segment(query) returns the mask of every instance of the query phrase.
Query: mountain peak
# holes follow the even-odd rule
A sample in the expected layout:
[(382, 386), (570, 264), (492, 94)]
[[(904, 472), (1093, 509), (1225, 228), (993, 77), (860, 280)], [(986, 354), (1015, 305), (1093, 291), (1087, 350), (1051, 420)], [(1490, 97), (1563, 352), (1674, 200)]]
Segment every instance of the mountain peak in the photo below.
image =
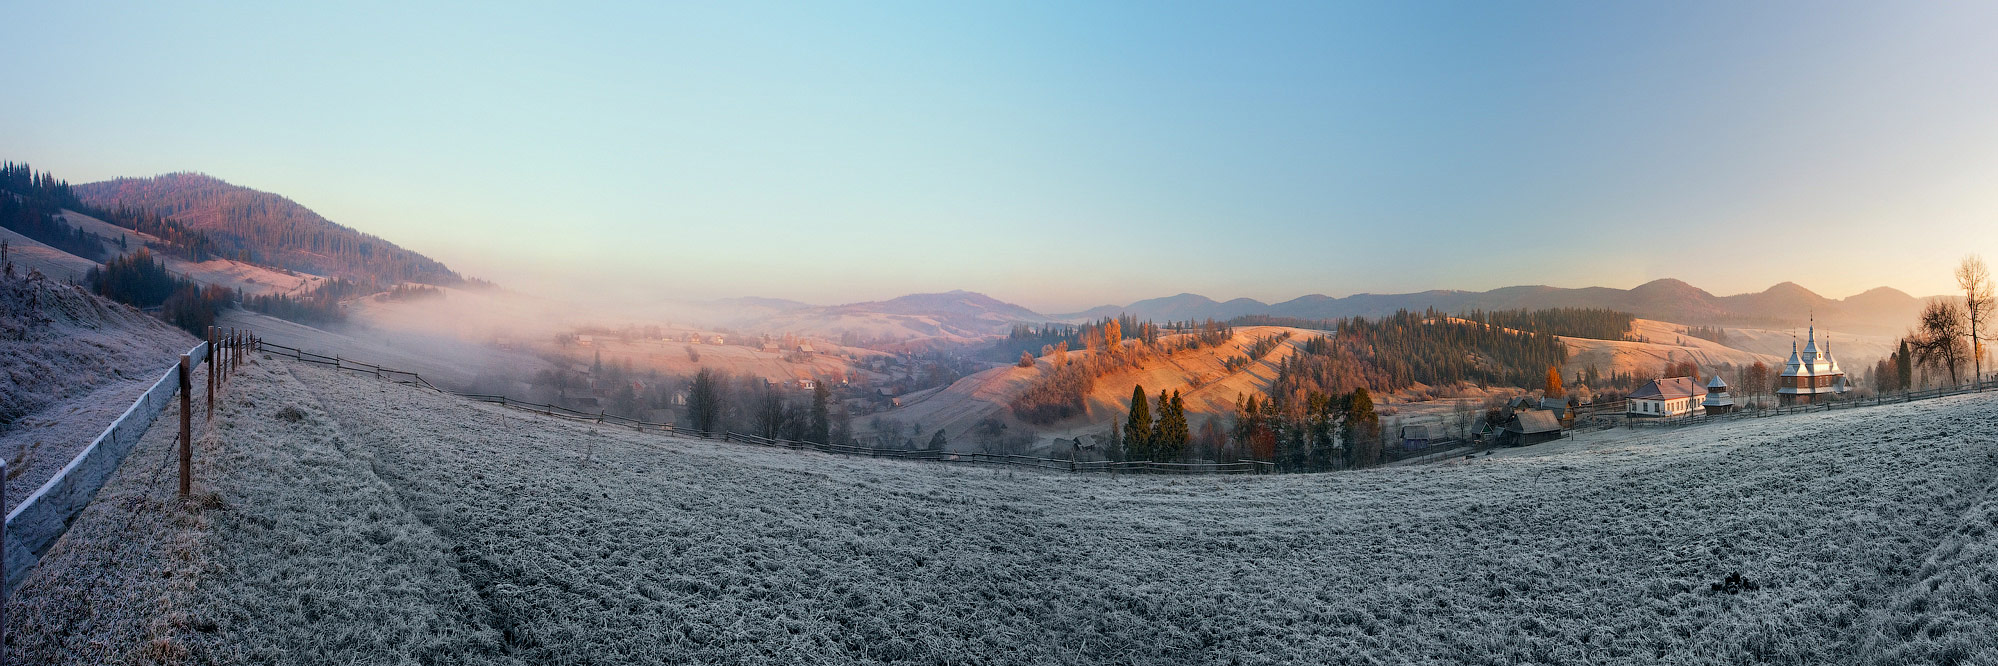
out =
[(1819, 295), (1795, 282), (1785, 281), (1770, 287), (1763, 292), (1764, 294), (1794, 296), (1814, 298), (1823, 298)]

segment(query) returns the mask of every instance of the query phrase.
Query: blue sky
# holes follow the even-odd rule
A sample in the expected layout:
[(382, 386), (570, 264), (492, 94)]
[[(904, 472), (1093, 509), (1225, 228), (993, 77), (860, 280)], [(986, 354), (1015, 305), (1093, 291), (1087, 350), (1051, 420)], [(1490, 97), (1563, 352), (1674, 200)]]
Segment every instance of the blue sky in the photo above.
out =
[(1919, 294), (1948, 291), (1948, 267), (1966, 252), (1998, 253), (1998, 6), (1972, 3), (880, 3), (862, 3), (221, 5), (10, 3), (0, 7), (0, 154), (78, 181), (192, 170), (292, 197), (331, 218), (513, 286), (554, 293), (584, 285), (672, 299), (756, 295), (835, 303), (962, 287), (1053, 312), (1189, 291), (1224, 299), (1538, 284), (1627, 287), (1662, 276), (1731, 294), (1791, 279), (1835, 298), (1885, 284)]

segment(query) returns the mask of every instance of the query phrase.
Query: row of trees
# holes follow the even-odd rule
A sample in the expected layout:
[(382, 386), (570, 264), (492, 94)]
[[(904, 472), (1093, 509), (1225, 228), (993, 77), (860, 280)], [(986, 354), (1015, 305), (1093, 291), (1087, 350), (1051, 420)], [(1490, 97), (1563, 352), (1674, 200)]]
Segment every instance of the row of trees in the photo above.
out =
[(1384, 453), (1383, 430), (1370, 393), (1364, 386), (1346, 393), (1334, 394), (1312, 391), (1305, 393), (1300, 400), (1258, 399), (1253, 395), (1238, 399), (1236, 421), (1229, 453), (1274, 462), (1283, 470), (1316, 471), (1370, 466), (1381, 462)]
[(983, 356), (991, 360), (1005, 360), (1038, 352), (1041, 357), (1056, 349), (1067, 350), (1095, 349), (1121, 343), (1129, 335), (1143, 345), (1156, 348), (1169, 353), (1223, 344), (1233, 336), (1233, 326), (1210, 318), (1200, 322), (1189, 321), (1170, 321), (1162, 324), (1149, 320), (1140, 321), (1128, 314), (1113, 318), (1104, 318), (1084, 324), (1065, 324), (1053, 323), (1036, 326), (1028, 324), (1014, 324), (1007, 337), (995, 343)]
[(1962, 384), (1966, 370), (1972, 382), (1983, 380), (1982, 360), (1986, 355), (1984, 340), (1994, 309), (1994, 288), (1988, 265), (1980, 256), (1972, 255), (1962, 259), (1952, 274), (1963, 295), (1959, 298), (1937, 298), (1926, 302), (1914, 328), (1903, 337), (1895, 351), (1873, 367), (1873, 381), (1876, 389), (1886, 391), (1915, 389), (1915, 368), (1925, 368), (1938, 379), (1945, 377), (1951, 386)]
[(686, 423), (703, 432), (737, 431), (772, 438), (819, 443), (852, 444), (851, 431), (844, 407), (835, 403), (824, 383), (816, 384), (808, 404), (801, 405), (780, 392), (780, 388), (757, 376), (734, 376), (703, 367), (689, 382), (687, 394)]
[(339, 278), (335, 278), (321, 283), (309, 291), (295, 296), (286, 294), (252, 295), (245, 298), (243, 304), (245, 308), (280, 318), (311, 325), (322, 325), (341, 322), (346, 318), (340, 303), (344, 300), (364, 293), (372, 289), (363, 284)]
[(1178, 391), (1167, 393), (1164, 389), (1159, 393), (1156, 404), (1157, 417), (1153, 416), (1153, 406), (1148, 404), (1147, 394), (1141, 385), (1134, 385), (1130, 408), (1120, 437), (1113, 424), (1112, 448), (1120, 452), (1124, 460), (1165, 462), (1180, 461), (1187, 456), (1192, 440), (1192, 432), (1187, 421), (1184, 403)]

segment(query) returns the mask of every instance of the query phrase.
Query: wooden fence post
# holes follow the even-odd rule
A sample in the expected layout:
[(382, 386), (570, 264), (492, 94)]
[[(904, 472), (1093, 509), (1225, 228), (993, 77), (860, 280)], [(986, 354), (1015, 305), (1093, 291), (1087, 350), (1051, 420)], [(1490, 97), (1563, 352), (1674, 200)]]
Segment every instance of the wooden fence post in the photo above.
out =
[(215, 327), (209, 326), (207, 330), (207, 353), (206, 363), (207, 367), (206, 380), (206, 418), (212, 419), (214, 403), (214, 391), (216, 383), (217, 353)]
[[(5, 638), (5, 609), (4, 599), (0, 599), (0, 666), (4, 666), (6, 661)], [(0, 459), (0, 507), (5, 505), (4, 479), (8, 478), (6, 462)], [(4, 526), (0, 526), (0, 554), (5, 554), (5, 533)], [(6, 589), (5, 582), (5, 567), (0, 564), (0, 590)]]
[(191, 381), (190, 370), (191, 360), (189, 355), (182, 354), (179, 361), (178, 386), (180, 393), (180, 418), (179, 495), (183, 498), (188, 497), (190, 490), (191, 456)]

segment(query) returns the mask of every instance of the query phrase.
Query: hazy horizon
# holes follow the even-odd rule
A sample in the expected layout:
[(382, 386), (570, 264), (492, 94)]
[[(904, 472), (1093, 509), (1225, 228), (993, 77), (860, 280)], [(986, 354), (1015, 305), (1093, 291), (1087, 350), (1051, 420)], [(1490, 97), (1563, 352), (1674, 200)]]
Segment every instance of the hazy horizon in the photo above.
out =
[(1671, 277), (1723, 296), (1792, 281), (1832, 299), (1887, 285), (1917, 296), (1952, 292), (1948, 267), (1998, 241), (1998, 150), (1996, 7), (1797, 3), (1667, 5), (1009, 6), (857, 5), (507, 9), (296, 7), (212, 8), (16, 6), (0, 32), (0, 53), (25, 66), (0, 71), (0, 83), (24, 101), (0, 112), (3, 153), (77, 183), (191, 170), (289, 197), (333, 220), (436, 258), (460, 271), (532, 292), (610, 291), (692, 302), (753, 295), (829, 305), (964, 288), (1050, 314), (1190, 292), (1224, 301), (1532, 285), (1627, 287)]

